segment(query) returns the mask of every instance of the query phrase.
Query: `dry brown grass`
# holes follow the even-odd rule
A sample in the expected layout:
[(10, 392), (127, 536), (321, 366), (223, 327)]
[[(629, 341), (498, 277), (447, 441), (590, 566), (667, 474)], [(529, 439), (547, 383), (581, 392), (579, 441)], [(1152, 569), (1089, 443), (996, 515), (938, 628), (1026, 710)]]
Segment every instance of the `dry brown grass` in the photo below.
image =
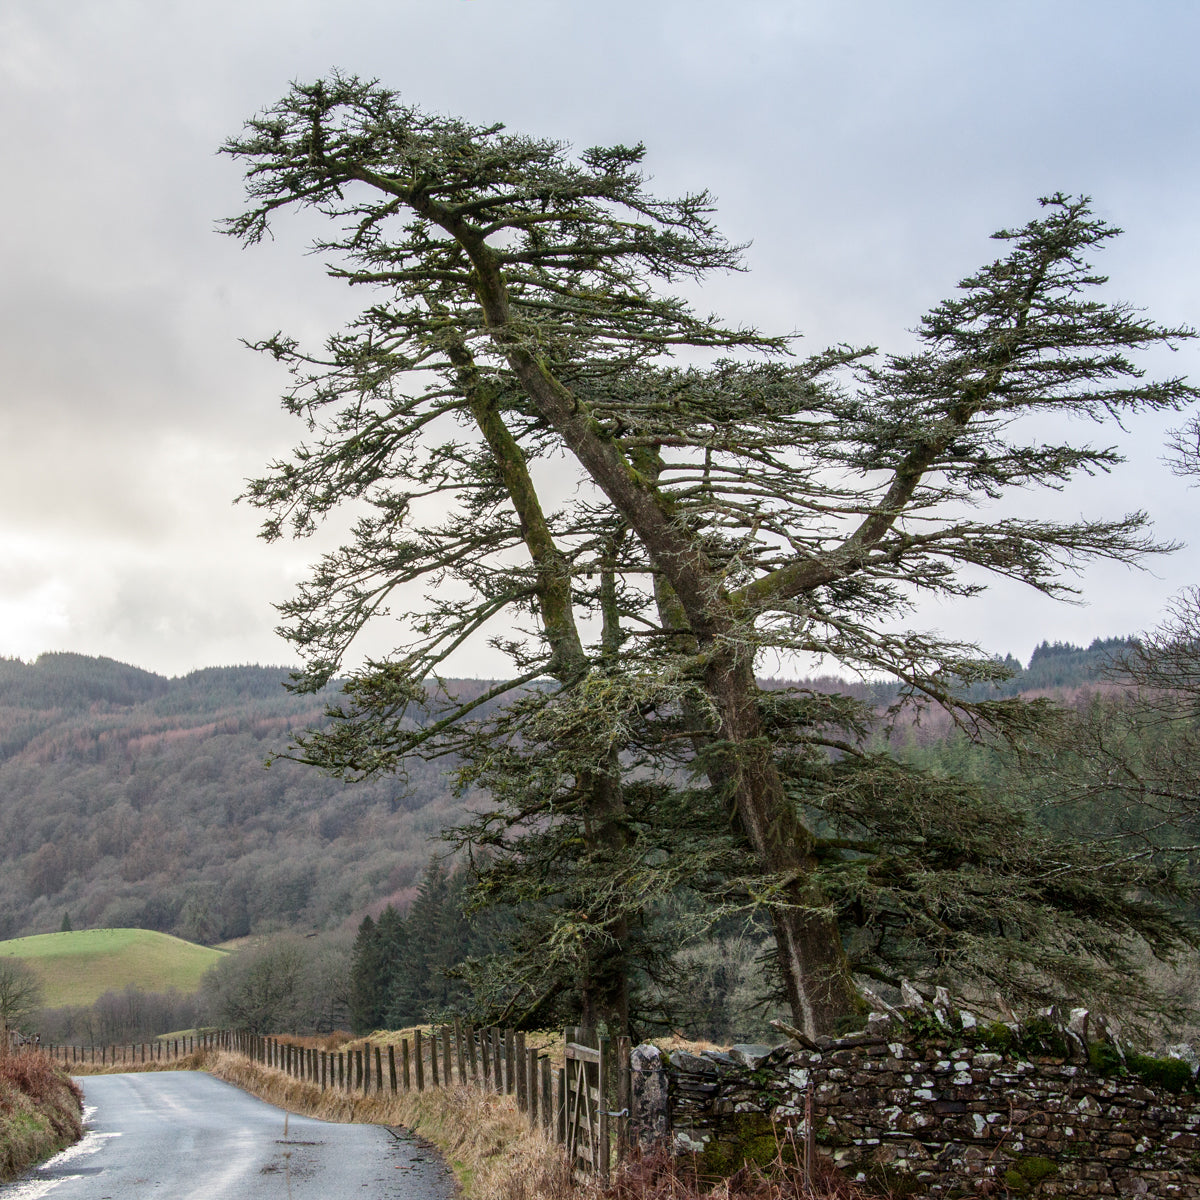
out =
[(80, 1062), (60, 1064), (74, 1076), (189, 1070), (204, 1070), (212, 1057), (212, 1051), (197, 1050), (193, 1053), (176, 1058), (160, 1060), (149, 1060), (144, 1063), (136, 1061), (118, 1062), (108, 1062), (104, 1065)]
[(31, 1166), (77, 1140), (82, 1134), (82, 1094), (78, 1086), (42, 1052), (25, 1050), (15, 1054), (0, 1053), (0, 1181), (11, 1179)]
[(688, 1160), (674, 1157), (663, 1151), (626, 1165), (616, 1176), (611, 1187), (603, 1193), (604, 1200), (880, 1200), (880, 1194), (866, 1191), (836, 1170), (828, 1160), (820, 1158), (814, 1164), (811, 1188), (806, 1181), (803, 1169), (782, 1153), (766, 1170), (748, 1164), (727, 1179), (702, 1180), (692, 1171)]
[(289, 1111), (326, 1120), (362, 1122), (407, 1127), (433, 1144), (444, 1155), (468, 1200), (564, 1200), (573, 1193), (570, 1172), (560, 1148), (531, 1126), (517, 1109), (514, 1098), (460, 1086), (407, 1092), (364, 1095), (335, 1089), (325, 1090), (234, 1054), (220, 1053), (208, 1056), (207, 1068), (211, 1073)]

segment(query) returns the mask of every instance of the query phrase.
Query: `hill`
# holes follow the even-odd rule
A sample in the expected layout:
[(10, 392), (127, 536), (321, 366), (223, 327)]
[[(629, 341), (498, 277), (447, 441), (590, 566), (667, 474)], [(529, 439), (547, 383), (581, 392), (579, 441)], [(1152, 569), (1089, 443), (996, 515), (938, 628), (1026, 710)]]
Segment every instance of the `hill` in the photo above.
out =
[(264, 770), (266, 756), (284, 750), (295, 732), (322, 722), (326, 696), (296, 696), (284, 690), (287, 670), (252, 666), (206, 669), (172, 680), (109, 660), (49, 653), (30, 663), (0, 659), (0, 938), (59, 930), (66, 912), (75, 928), (141, 928), (168, 932), (205, 945), (280, 928), (331, 929), (387, 898), (404, 898), (436, 848), (437, 833), (463, 810), (441, 767), (415, 763), (408, 784), (394, 777), (354, 787), (284, 760)]
[[(281, 760), (265, 771), (263, 759), (286, 748), (294, 733), (322, 722), (327, 696), (298, 696), (285, 691), (286, 669), (255, 666), (208, 668), (172, 680), (113, 660), (73, 654), (45, 654), (32, 663), (0, 659), (0, 938), (57, 931), (66, 912), (75, 928), (143, 928), (209, 945), (279, 929), (328, 930), (410, 897), (442, 831), (481, 797), (455, 797), (446, 773), (453, 765), (413, 763), (407, 782), (394, 777), (347, 786), (314, 770)], [(1106, 659), (1125, 642), (1114, 639), (1084, 647), (1042, 643), (1026, 668), (1010, 658), (1015, 675), (997, 694), (1033, 689), (1064, 694), (1100, 677)], [(799, 682), (820, 691), (846, 691), (883, 706), (895, 696), (894, 687), (826, 678)], [(479, 694), (486, 682), (451, 681), (462, 694)], [(945, 736), (935, 721), (924, 721), (921, 740)]]
[(139, 929), (98, 929), (31, 936), (0, 942), (0, 957), (20, 958), (38, 973), (44, 988), (44, 1002), (48, 1007), (91, 1004), (108, 990), (119, 991), (132, 984), (147, 992), (164, 992), (174, 988), (183, 993), (195, 992), (205, 971), (223, 957), (223, 951), (211, 949), (158, 932)]

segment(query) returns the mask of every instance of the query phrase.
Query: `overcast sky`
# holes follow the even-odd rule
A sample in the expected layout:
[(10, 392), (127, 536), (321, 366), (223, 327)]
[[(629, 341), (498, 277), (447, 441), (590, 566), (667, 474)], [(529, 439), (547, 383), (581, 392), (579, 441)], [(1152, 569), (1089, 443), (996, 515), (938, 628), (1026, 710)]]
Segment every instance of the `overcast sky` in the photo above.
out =
[[(285, 222), (275, 242), (248, 252), (214, 232), (215, 221), (240, 209), (239, 166), (214, 150), (289, 85), (337, 69), (382, 80), (422, 106), (578, 144), (645, 141), (658, 190), (712, 189), (728, 236), (752, 241), (748, 274), (707, 284), (704, 307), (774, 330), (801, 329), (813, 351), (830, 340), (900, 347), (919, 316), (995, 250), (988, 233), (1034, 215), (1036, 196), (1057, 190), (1092, 194), (1101, 214), (1128, 232), (1104, 259), (1114, 291), (1168, 323), (1200, 323), (1200, 106), (1193, 52), (1200, 39), (1200, 6), (1185, 1), (974, 4), (839, 0), (236, 0), (4, 0), (0, 5), (0, 381), (0, 654), (29, 659), (48, 649), (103, 654), (172, 675), (215, 663), (289, 661), (270, 603), (288, 596), (313, 548), (259, 543), (255, 513), (233, 503), (245, 480), (299, 436), (276, 402), (285, 380), (238, 342), (277, 330), (317, 338), (350, 313), (350, 299), (304, 251), (303, 229)], [(1108, 568), (1083, 577), (1087, 606), (1067, 607), (1004, 587), (969, 605), (923, 610), (921, 622), (1025, 658), (1039, 639), (1083, 641), (1151, 626), (1174, 591), (1200, 579), (1200, 537), (1144, 574)], [(1199, 497), (1162, 466), (1165, 420), (1142, 420), (1100, 436), (1080, 425), (1076, 436), (1121, 443), (1131, 460), (1119, 473), (1053, 500), (1066, 516), (1148, 508), (1162, 537), (1189, 540)], [(1191, 346), (1158, 362), (1159, 370), (1200, 377), (1200, 351)], [(501, 670), (478, 656), (461, 673)]]

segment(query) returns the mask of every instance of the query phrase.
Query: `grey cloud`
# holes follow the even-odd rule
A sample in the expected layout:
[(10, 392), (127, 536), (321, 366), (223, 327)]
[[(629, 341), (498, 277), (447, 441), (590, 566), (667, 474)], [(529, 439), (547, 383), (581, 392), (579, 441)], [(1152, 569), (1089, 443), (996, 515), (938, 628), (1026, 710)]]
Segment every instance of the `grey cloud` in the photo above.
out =
[[(347, 317), (362, 298), (328, 281), (304, 247), (315, 221), (284, 221), (274, 242), (246, 254), (212, 228), (241, 202), (237, 167), (214, 151), (294, 79), (339, 68), (381, 78), (419, 104), (574, 142), (646, 141), (657, 188), (667, 193), (711, 187), (727, 234), (748, 241), (750, 274), (706, 281), (697, 304), (774, 329), (802, 329), (809, 349), (837, 339), (900, 346), (919, 315), (991, 252), (990, 231), (1027, 218), (1040, 191), (1092, 191), (1103, 213), (1130, 231), (1108, 262), (1116, 290), (1168, 321), (1193, 321), (1200, 306), (1195, 48), (1200, 10), (1179, 0), (1131, 10), (1113, 0), (980, 6), (942, 0), (911, 7), (878, 0), (673, 0), (567, 4), (559, 0), (229, 0), (170, 5), (151, 0), (88, 5), (56, 0), (9, 0), (0, 13), (0, 149), (7, 177), (0, 223), (0, 538), (34, 547), (0, 579), (0, 607), (13, 647), (24, 637), (62, 637), (58, 647), (104, 652), (156, 667), (284, 656), (269, 602), (285, 596), (310, 547), (274, 553), (254, 541), (254, 515), (229, 507), (243, 480), (301, 435), (276, 409), (284, 378), (237, 344), (282, 328), (312, 342)], [(1125, 630), (1132, 612), (1153, 613), (1197, 565), (1192, 551), (1150, 576), (1088, 576), (1090, 609), (1032, 606), (1037, 620), (1013, 624), (1011, 596), (924, 618), (960, 622), (992, 649), (1030, 650), (1020, 637)], [(1186, 534), (1193, 498), (1162, 471), (1160, 422), (1130, 427), (1131, 464), (1100, 499), (1153, 507), (1167, 536)], [(20, 594), (41, 596), (47, 619), (19, 634)], [(1200, 354), (1188, 347), (1163, 369), (1200, 376)]]

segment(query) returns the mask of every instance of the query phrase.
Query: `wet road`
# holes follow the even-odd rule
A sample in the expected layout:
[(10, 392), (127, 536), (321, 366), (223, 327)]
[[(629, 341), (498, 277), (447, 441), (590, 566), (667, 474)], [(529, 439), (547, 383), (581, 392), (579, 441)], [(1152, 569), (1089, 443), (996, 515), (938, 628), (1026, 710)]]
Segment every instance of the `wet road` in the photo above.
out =
[(163, 1072), (83, 1077), (80, 1081), (85, 1089), (85, 1139), (13, 1183), (0, 1186), (2, 1200), (204, 1200), (347, 1200), (351, 1197), (393, 1200), (448, 1200), (455, 1193), (452, 1177), (435, 1152), (403, 1129), (395, 1134), (381, 1126), (334, 1124), (286, 1113), (202, 1072)]

